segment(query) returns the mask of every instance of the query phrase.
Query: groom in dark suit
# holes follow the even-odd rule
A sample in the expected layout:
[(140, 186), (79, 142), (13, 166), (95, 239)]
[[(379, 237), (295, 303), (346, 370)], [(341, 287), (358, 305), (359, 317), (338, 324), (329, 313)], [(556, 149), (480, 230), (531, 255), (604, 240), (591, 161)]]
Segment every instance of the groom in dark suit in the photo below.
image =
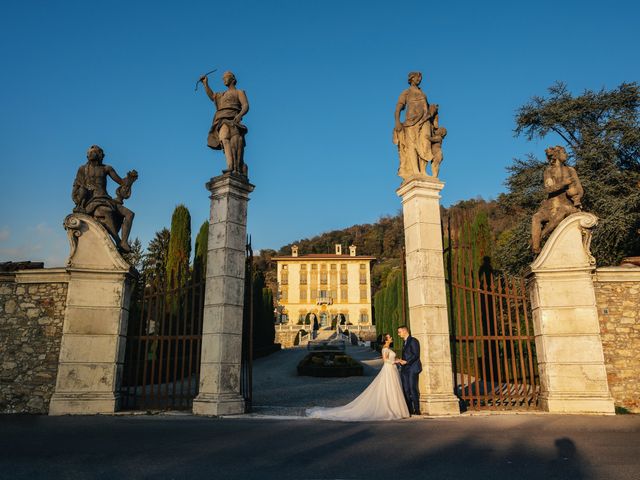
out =
[(418, 385), (418, 376), (422, 369), (420, 358), (420, 346), (418, 341), (412, 337), (407, 326), (403, 325), (398, 328), (398, 335), (403, 339), (404, 343), (402, 353), (402, 359), (396, 361), (401, 367), (401, 378), (404, 395), (410, 414), (415, 415), (420, 415), (420, 409)]

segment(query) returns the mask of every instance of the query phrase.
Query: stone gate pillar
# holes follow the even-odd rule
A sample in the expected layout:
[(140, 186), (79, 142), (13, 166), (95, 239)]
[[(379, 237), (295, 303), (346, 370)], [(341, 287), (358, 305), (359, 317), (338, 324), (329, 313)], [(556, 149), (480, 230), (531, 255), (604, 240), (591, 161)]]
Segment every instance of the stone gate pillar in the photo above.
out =
[(609, 391), (603, 353), (592, 273), (595, 268), (595, 261), (589, 251), (591, 228), (596, 225), (597, 219), (593, 214), (580, 212), (570, 215), (551, 234), (540, 254), (531, 265), (527, 279), (532, 308), (537, 358), (539, 367), (541, 387), (541, 406), (543, 410), (556, 413), (614, 413), (614, 403)]
[(66, 307), (55, 390), (52, 396), (49, 409), (49, 415), (114, 413), (119, 407), (119, 394), (124, 356), (131, 289), (134, 277), (130, 266), (118, 252), (105, 228), (92, 217), (81, 214), (71, 214), (63, 221), (70, 238), (71, 250), (67, 270), (69, 278)]
[(206, 184), (211, 196), (205, 295), (203, 319), (201, 365), (200, 372), (199, 393), (193, 403), (193, 414), (204, 415), (242, 414), (245, 410), (244, 401), (240, 392), (240, 382), (245, 271), (247, 203), (254, 186), (247, 181), (246, 177), (231, 172), (214, 178)]
[(419, 377), (419, 382), (421, 413), (428, 415), (456, 415), (460, 412), (458, 399), (453, 393), (454, 389), (453, 382), (444, 269), (439, 194), (444, 184), (436, 178), (423, 175), (416, 175), (406, 179), (397, 191), (402, 200), (405, 237), (408, 301), (411, 333), (420, 343), (423, 370)]

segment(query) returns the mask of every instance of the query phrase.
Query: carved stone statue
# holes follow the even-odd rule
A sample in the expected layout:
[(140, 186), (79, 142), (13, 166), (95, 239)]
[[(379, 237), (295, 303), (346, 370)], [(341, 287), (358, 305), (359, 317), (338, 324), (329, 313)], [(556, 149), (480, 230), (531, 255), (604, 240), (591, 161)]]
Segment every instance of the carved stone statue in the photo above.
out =
[[(405, 180), (413, 175), (420, 174), (427, 175), (427, 163), (432, 162), (432, 176), (437, 177), (442, 159), (442, 142), (447, 130), (438, 126), (438, 105), (429, 105), (426, 95), (419, 87), (423, 75), (419, 72), (412, 72), (407, 76), (410, 87), (401, 93), (395, 111), (395, 125), (393, 135), (393, 141), (398, 147), (400, 161), (398, 175)], [(401, 121), (400, 114), (406, 109), (404, 122)]]
[(233, 172), (247, 176), (247, 167), (244, 161), (245, 136), (248, 130), (241, 122), (243, 117), (249, 110), (249, 104), (245, 92), (236, 88), (236, 78), (232, 72), (228, 71), (223, 74), (222, 80), (227, 89), (223, 92), (213, 92), (208, 84), (208, 79), (205, 75), (201, 79), (206, 93), (216, 107), (216, 111), (208, 137), (208, 146), (215, 150), (223, 150), (227, 165), (223, 173)]
[(549, 235), (561, 222), (565, 218), (571, 214), (581, 210), (581, 202), (584, 192), (580, 181), (574, 168), (566, 165), (567, 153), (562, 146), (548, 147), (545, 151), (549, 165), (544, 171), (544, 186), (547, 196), (532, 219), (532, 249), (535, 254), (540, 253), (542, 239)]
[[(134, 215), (135, 214), (123, 205), (124, 200), (130, 197), (132, 184), (137, 180), (138, 174), (135, 170), (129, 171), (123, 180), (111, 166), (103, 164), (104, 152), (98, 145), (92, 145), (87, 152), (87, 163), (79, 168), (73, 184), (72, 197), (75, 204), (74, 212), (87, 214), (93, 217), (103, 225), (112, 237), (120, 250), (128, 253), (131, 249), (128, 240)], [(119, 185), (116, 191), (116, 199), (112, 198), (107, 191), (107, 175)], [(122, 238), (118, 236), (122, 229)]]
[(447, 134), (446, 128), (442, 127), (438, 127), (433, 129), (433, 136), (430, 138), (433, 157), (431, 166), (432, 174), (436, 179), (438, 176), (440, 165), (443, 159), (442, 147), (442, 143)]

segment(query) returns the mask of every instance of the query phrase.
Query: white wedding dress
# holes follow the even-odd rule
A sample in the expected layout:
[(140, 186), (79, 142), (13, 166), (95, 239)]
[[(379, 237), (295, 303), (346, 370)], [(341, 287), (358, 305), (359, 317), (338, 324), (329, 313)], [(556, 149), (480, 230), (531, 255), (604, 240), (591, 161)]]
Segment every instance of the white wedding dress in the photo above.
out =
[(357, 421), (390, 420), (410, 417), (403, 393), (399, 372), (394, 364), (396, 355), (394, 351), (388, 348), (383, 348), (382, 353), (384, 362), (381, 370), (369, 386), (354, 400), (348, 404), (343, 406), (332, 408), (314, 407), (306, 411), (307, 417), (341, 421)]

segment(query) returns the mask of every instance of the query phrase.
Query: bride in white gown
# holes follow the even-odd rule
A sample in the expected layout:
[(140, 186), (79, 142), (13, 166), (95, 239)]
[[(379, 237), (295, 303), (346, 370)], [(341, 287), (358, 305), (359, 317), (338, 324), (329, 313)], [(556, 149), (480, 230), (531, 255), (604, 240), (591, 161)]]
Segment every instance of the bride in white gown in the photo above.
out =
[(306, 411), (307, 417), (343, 421), (357, 421), (390, 420), (410, 417), (408, 409), (403, 393), (400, 376), (395, 364), (396, 354), (390, 347), (392, 339), (388, 334), (384, 336), (385, 342), (382, 349), (383, 365), (381, 370), (369, 386), (354, 400), (348, 404), (343, 406), (332, 408), (314, 407)]

